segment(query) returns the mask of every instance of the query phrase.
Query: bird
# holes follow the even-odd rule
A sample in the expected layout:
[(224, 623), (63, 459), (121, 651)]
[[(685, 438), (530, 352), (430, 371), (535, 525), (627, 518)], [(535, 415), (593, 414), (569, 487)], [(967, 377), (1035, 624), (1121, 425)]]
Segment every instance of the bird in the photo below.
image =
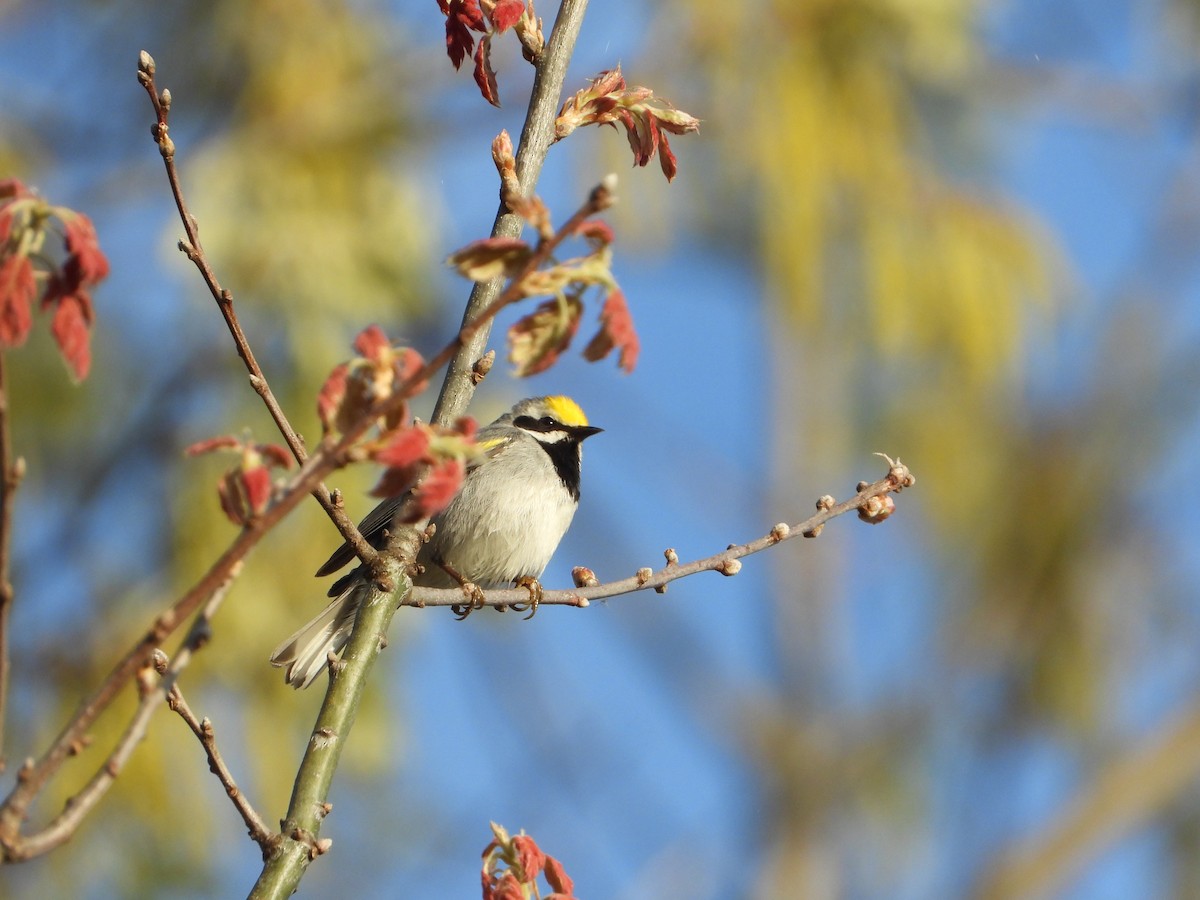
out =
[[(526, 398), (478, 432), (476, 442), (483, 452), (470, 462), (461, 487), (447, 506), (430, 520), (436, 529), (418, 553), (414, 584), (431, 587), (493, 588), (521, 584), (528, 585), (534, 605), (540, 595), (539, 579), (571, 523), (579, 503), (583, 441), (603, 430), (590, 424), (578, 403), (564, 394)], [(360, 565), (334, 582), (327, 594), (333, 599), (323, 611), (275, 648), (269, 660), (274, 667), (286, 667), (285, 682), (296, 688), (308, 688), (326, 667), (330, 654), (340, 652), (348, 640), (360, 605), (375, 589), (366, 566)], [(360, 533), (377, 549), (383, 549), (397, 513), (404, 509), (407, 493), (383, 500), (359, 525)], [(356, 558), (351, 546), (344, 542), (317, 571), (317, 578), (337, 572)]]

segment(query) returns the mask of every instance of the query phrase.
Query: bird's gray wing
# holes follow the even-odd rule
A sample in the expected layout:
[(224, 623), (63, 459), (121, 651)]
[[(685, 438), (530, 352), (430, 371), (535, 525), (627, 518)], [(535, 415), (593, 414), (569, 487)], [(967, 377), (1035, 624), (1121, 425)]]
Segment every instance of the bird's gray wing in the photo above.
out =
[[(385, 536), (397, 514), (411, 495), (411, 490), (401, 494), (387, 498), (374, 508), (358, 525), (358, 529), (371, 546), (378, 550), (384, 549)], [(486, 459), (495, 457), (509, 442), (506, 437), (488, 433), (490, 429), (482, 429), (476, 443), (483, 449), (483, 453), (468, 463), (467, 472), (471, 471)], [(344, 542), (316, 572), (316, 577), (321, 577), (334, 573), (348, 564), (357, 557), (350, 545)]]

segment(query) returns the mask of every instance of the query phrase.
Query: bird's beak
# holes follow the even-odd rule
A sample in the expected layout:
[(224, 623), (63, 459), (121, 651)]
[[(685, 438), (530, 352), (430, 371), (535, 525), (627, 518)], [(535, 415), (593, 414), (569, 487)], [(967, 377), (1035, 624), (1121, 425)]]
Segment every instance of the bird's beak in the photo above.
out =
[(571, 429), (573, 435), (581, 441), (587, 438), (603, 431), (604, 429), (593, 426), (576, 426)]

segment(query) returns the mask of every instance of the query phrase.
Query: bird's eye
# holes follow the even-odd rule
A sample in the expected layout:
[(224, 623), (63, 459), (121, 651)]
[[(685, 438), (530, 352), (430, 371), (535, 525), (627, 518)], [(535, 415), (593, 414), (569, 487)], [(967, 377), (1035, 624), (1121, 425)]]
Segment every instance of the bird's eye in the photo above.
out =
[(556, 427), (558, 424), (554, 418), (550, 416), (545, 416), (540, 419), (539, 425), (548, 428)]

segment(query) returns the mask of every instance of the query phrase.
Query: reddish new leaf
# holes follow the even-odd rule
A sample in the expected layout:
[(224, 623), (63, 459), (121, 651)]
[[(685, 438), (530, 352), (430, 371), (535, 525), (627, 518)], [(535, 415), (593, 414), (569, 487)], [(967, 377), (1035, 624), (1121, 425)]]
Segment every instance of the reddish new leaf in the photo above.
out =
[(512, 839), (512, 845), (517, 861), (524, 876), (526, 883), (530, 884), (537, 879), (547, 859), (532, 837), (528, 835), (518, 835)]
[(267, 465), (285, 469), (291, 469), (295, 461), (290, 451), (278, 444), (256, 444), (255, 448), (263, 457)]
[(250, 511), (252, 515), (259, 515), (266, 509), (272, 492), (272, 483), (268, 466), (261, 464), (244, 467), (241, 471), (241, 486)]
[(221, 436), (197, 441), (185, 448), (184, 454), (188, 456), (194, 456), (219, 450), (239, 448), (244, 444), (241, 440), (233, 436)]
[(445, 459), (433, 466), (414, 492), (413, 520), (431, 517), (445, 508), (458, 492), (465, 475), (465, 465), (460, 459)]
[(566, 873), (561, 863), (555, 857), (545, 856), (545, 876), (547, 881), (557, 894), (573, 895), (573, 881)]
[(606, 357), (614, 348), (619, 349), (618, 366), (628, 374), (635, 368), (640, 349), (640, 343), (626, 301), (620, 289), (610, 292), (601, 311), (601, 329), (584, 350), (584, 357), (590, 361), (597, 361)]
[(561, 300), (557, 298), (544, 302), (509, 328), (509, 360), (515, 365), (515, 375), (522, 377), (542, 372), (549, 368), (568, 347), (578, 328), (583, 309), (578, 296), (570, 295)]
[(661, 169), (670, 181), (677, 172), (677, 161), (666, 140), (665, 133), (682, 134), (698, 131), (699, 120), (655, 97), (650, 89), (638, 87), (628, 88), (618, 69), (598, 74), (588, 87), (567, 100), (561, 109), (555, 123), (555, 140), (562, 139), (582, 125), (621, 123), (626, 130), (636, 166), (645, 166), (659, 152)]
[[(396, 377), (397, 385), (403, 385), (419, 373), (426, 363), (423, 357), (418, 351), (405, 347), (400, 358), (396, 363)], [(420, 380), (404, 390), (405, 396), (412, 397), (423, 392), (428, 384), (428, 380)]]
[(32, 304), (36, 291), (36, 281), (30, 259), (24, 255), (12, 255), (0, 261), (0, 346), (17, 347), (24, 343), (32, 325)]
[(374, 362), (382, 362), (384, 353), (390, 349), (391, 345), (386, 335), (378, 325), (372, 324), (363, 329), (354, 339), (353, 346), (359, 355)]
[(491, 34), (480, 39), (474, 58), (475, 62), (474, 73), (474, 79), (479, 87), (482, 95), (491, 105), (499, 107), (498, 88), (494, 70), (490, 64)]
[(446, 17), (446, 42), (448, 55), (456, 69), (460, 68), (466, 57), (471, 54), (474, 47), (474, 38), (470, 31), (485, 32), (487, 29), (477, 0), (439, 0), (439, 5)]
[(526, 900), (526, 894), (512, 872), (506, 872), (484, 893), (488, 900)]
[(393, 434), (386, 445), (372, 454), (373, 460), (389, 467), (408, 467), (425, 459), (429, 450), (430, 435), (424, 428), (412, 427), (399, 430)]
[(347, 392), (348, 364), (342, 363), (334, 368), (322, 386), (318, 395), (317, 404), (318, 415), (325, 433), (329, 433), (334, 427)]
[(87, 285), (94, 285), (105, 278), (109, 272), (109, 264), (106, 257), (100, 249), (95, 228), (89, 217), (83, 214), (77, 213), (64, 219), (65, 244), (79, 270), (82, 282)]
[(0, 179), (0, 200), (17, 199), (28, 196), (30, 196), (30, 192), (19, 179), (12, 178)]
[(610, 245), (614, 239), (614, 234), (611, 227), (606, 223), (598, 219), (587, 219), (580, 224), (575, 233), (586, 240), (594, 247), (598, 248)]
[(89, 371), (91, 362), (90, 337), (91, 308), (89, 299), (81, 288), (77, 293), (63, 297), (58, 301), (50, 327), (51, 333), (75, 381), (80, 382), (85, 379)]
[(516, 24), (525, 11), (525, 5), (524, 0), (498, 0), (490, 16), (493, 25), (497, 33), (501, 33)]
[(669, 182), (673, 180), (678, 170), (676, 157), (670, 147), (666, 135), (662, 134), (659, 145), (659, 152), (660, 168)]
[(512, 277), (522, 271), (531, 256), (532, 250), (526, 243), (518, 238), (497, 237), (478, 240), (449, 255), (447, 264), (457, 269), (459, 273), (475, 281), (486, 281), (499, 276)]
[(248, 515), (245, 505), (245, 501), (241, 486), (240, 472), (235, 469), (227, 472), (218, 483), (218, 492), (221, 509), (234, 525), (243, 526), (248, 522)]

